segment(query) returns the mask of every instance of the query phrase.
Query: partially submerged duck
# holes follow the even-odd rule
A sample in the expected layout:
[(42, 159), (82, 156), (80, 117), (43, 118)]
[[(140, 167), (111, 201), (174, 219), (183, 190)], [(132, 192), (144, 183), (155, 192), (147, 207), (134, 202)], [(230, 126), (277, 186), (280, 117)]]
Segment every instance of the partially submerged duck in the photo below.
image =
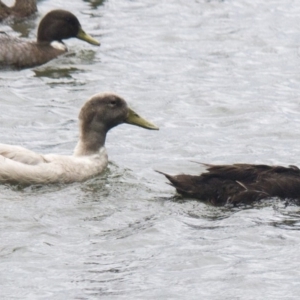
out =
[(0, 2), (0, 21), (10, 17), (20, 19), (27, 17), (37, 12), (36, 0), (15, 0), (15, 4), (11, 7), (10, 7), (6, 5), (1, 1)]
[(85, 32), (82, 28), (79, 21), (76, 16), (69, 12), (64, 10), (53, 10), (44, 16), (39, 25), (38, 29), (37, 42), (29, 42), (23, 39), (15, 38), (3, 33), (0, 34), (0, 65), (14, 67), (20, 69), (41, 65), (67, 52), (68, 51), (66, 46), (62, 40), (74, 37), (85, 41), (93, 45), (99, 46), (101, 44)]
[(30, 184), (67, 183), (83, 181), (101, 173), (106, 167), (108, 163), (108, 157), (104, 146), (107, 132), (114, 127), (122, 123), (126, 123), (153, 130), (159, 130), (156, 126), (141, 117), (128, 107), (124, 99), (114, 94), (108, 93), (101, 93), (95, 95), (84, 104), (80, 111), (79, 118), (80, 137), (73, 154), (69, 156), (64, 155), (50, 154), (45, 155), (36, 153), (23, 147), (0, 144), (0, 183)]
[(298, 167), (294, 166), (285, 167), (279, 166), (258, 165), (248, 164), (218, 165), (213, 165), (203, 164), (207, 167), (207, 172), (197, 175), (190, 175), (182, 174), (173, 176), (159, 171), (158, 172), (166, 176), (172, 186), (176, 188), (177, 192), (185, 197), (190, 197), (195, 198), (207, 203), (218, 206), (222, 206), (228, 204), (238, 205), (239, 204), (249, 204), (264, 199), (275, 197), (282, 199), (287, 199), (294, 200), (298, 205), (300, 198), (300, 171)]

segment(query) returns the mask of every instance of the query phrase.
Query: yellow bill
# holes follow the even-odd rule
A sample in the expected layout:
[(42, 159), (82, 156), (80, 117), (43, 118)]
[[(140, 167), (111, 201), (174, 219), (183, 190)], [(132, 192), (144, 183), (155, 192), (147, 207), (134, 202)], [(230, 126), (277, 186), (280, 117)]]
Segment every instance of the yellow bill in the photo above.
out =
[(125, 123), (132, 124), (130, 125), (135, 125), (141, 127), (152, 130), (159, 130), (159, 128), (152, 123), (141, 117), (135, 112), (132, 109), (128, 108), (129, 112), (125, 121)]
[(82, 28), (80, 28), (78, 33), (76, 37), (93, 45), (101, 46), (100, 45), (100, 43), (95, 39), (86, 33), (84, 31)]

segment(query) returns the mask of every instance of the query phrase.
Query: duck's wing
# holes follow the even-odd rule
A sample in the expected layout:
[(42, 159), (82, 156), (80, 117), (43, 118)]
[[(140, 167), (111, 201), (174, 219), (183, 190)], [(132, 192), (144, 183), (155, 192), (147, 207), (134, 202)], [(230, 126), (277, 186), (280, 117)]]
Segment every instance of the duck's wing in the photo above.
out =
[(248, 184), (256, 182), (258, 177), (263, 173), (272, 171), (273, 167), (266, 165), (244, 164), (221, 165), (203, 164), (206, 168), (208, 172), (201, 174), (208, 179), (212, 177), (217, 177), (221, 179), (228, 180), (239, 181)]
[(27, 68), (36, 66), (41, 65), (49, 61), (66, 52), (67, 48), (61, 43), (56, 42), (53, 47), (50, 43), (45, 43), (29, 42), (25, 40), (9, 36), (4, 32), (0, 32), (0, 66), (5, 68), (6, 67), (10, 67), (18, 69)]
[(277, 197), (283, 199), (293, 199), (299, 201), (300, 199), (300, 171), (298, 167), (294, 166), (285, 167), (281, 166), (269, 166), (269, 169), (259, 173), (256, 181), (248, 185), (248, 189), (254, 189), (263, 191), (267, 193), (272, 197)]
[(248, 190), (255, 190), (265, 192), (271, 197), (287, 198), (296, 199), (300, 199), (300, 169), (296, 166), (291, 166), (287, 167), (279, 166), (259, 165), (243, 164), (235, 164), (233, 165), (208, 165), (207, 168), (208, 172), (200, 175), (207, 178), (207, 179), (217, 177), (224, 180), (230, 180), (238, 182)]
[(0, 155), (0, 183), (23, 184), (28, 185), (28, 184), (51, 183), (55, 177), (58, 182), (62, 173), (61, 169), (58, 165), (46, 163), (38, 164), (26, 164), (22, 162), (16, 160), (10, 159)]
[[(66, 183), (67, 183), (84, 181), (92, 177), (101, 173), (107, 166), (108, 160), (105, 148), (97, 154), (88, 156), (68, 156), (52, 154), (45, 155), (40, 159), (43, 159), (42, 163), (32, 164), (26, 164), (19, 161), (6, 158), (0, 155), (0, 183), (25, 184), (25, 185), (34, 184)], [(35, 162), (38, 162), (38, 156), (36, 156)], [(35, 158), (33, 154), (32, 158)]]
[(24, 40), (7, 35), (5, 32), (1, 32), (0, 37), (0, 67), (8, 67), (21, 68), (28, 64), (32, 64), (35, 59), (34, 53), (36, 52), (34, 44)]
[(18, 146), (8, 145), (4, 144), (0, 144), (0, 156), (23, 164), (30, 165), (35, 165), (40, 164), (45, 162), (45, 159), (43, 155), (34, 152), (25, 148)]

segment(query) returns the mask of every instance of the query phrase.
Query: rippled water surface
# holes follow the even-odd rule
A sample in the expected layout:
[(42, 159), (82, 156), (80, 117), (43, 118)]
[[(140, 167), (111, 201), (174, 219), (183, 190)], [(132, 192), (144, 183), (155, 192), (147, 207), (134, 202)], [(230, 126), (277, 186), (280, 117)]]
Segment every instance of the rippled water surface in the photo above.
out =
[(85, 31), (101, 41), (100, 49), (73, 38), (66, 41), (70, 53), (40, 67), (19, 71), (0, 71), (0, 142), (20, 145), (42, 153), (71, 154), (78, 138), (77, 115), (83, 102), (98, 91), (113, 91), (124, 97), (134, 109), (161, 128), (155, 132), (127, 125), (121, 125), (110, 132), (106, 143), (110, 160), (109, 166), (103, 175), (83, 183), (24, 187), (0, 185), (0, 299), (298, 299), (300, 292), (300, 209), (276, 200), (245, 208), (215, 208), (193, 200), (182, 200), (155, 169), (175, 174), (182, 172), (195, 174), (204, 170), (192, 161), (215, 163), (247, 162), (290, 165), (299, 163), (300, 113), (300, 1), (216, 0), (119, 0), (93, 1), (46, 0), (38, 2), (39, 13), (25, 22), (7, 22), (0, 25), (0, 31), (34, 40), (40, 17), (53, 8), (67, 8), (77, 15)]

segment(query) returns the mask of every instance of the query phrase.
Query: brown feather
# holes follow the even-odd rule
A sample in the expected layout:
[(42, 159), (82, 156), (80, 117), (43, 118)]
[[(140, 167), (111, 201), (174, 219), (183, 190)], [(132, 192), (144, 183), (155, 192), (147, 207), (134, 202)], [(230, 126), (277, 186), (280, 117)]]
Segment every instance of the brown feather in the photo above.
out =
[(281, 199), (289, 199), (300, 200), (300, 171), (298, 167), (294, 166), (287, 167), (262, 165), (240, 164), (234, 164), (232, 165), (206, 165), (207, 172), (197, 175), (186, 175), (184, 174), (173, 176), (160, 172), (158, 173), (164, 174), (178, 192), (184, 196), (193, 197), (208, 203), (219, 206), (231, 203), (235, 205), (242, 204), (249, 204), (259, 200), (273, 197), (277, 197)]
[(27, 17), (37, 12), (36, 0), (16, 0), (14, 6), (10, 7), (6, 6), (1, 0), (0, 3), (0, 21), (1, 21), (9, 17), (13, 17), (19, 19)]

